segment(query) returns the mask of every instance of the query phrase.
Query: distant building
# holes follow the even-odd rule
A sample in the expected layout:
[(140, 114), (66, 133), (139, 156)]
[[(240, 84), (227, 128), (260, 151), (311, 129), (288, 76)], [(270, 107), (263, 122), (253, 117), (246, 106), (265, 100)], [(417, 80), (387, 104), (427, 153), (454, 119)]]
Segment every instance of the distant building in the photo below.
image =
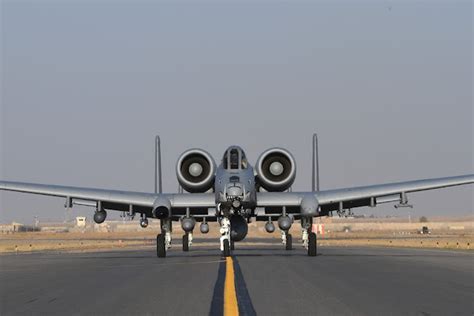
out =
[(86, 217), (80, 216), (78, 217), (76, 217), (76, 227), (80, 227), (82, 228), (86, 226)]
[(10, 224), (0, 224), (0, 232), (3, 233), (25, 232), (39, 231), (39, 228), (30, 225), (30, 226), (22, 224), (22, 223), (13, 222)]
[(24, 225), (20, 223), (13, 222), (10, 224), (4, 224), (0, 225), (0, 231), (3, 233), (18, 232), (23, 230), (21, 229), (25, 226)]

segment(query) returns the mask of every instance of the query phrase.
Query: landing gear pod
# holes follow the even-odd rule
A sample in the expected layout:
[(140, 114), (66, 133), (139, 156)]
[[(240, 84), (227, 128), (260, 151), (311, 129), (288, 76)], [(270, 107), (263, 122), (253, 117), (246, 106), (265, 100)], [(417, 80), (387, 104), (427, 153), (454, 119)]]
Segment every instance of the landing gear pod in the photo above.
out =
[(171, 205), (169, 199), (168, 199), (164, 197), (158, 197), (154, 202), (153, 206), (153, 210), (152, 213), (155, 218), (164, 219), (169, 217), (171, 213)]

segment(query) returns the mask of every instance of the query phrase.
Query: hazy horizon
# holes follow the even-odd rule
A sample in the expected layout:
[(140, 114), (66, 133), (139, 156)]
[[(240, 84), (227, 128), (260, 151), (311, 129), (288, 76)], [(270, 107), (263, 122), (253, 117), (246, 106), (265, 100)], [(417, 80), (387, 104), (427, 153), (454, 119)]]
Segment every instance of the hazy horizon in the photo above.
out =
[[(191, 147), (200, 147), (210, 152), (218, 162), (228, 145), (238, 144), (245, 150), (251, 163), (255, 163), (260, 153), (272, 146), (285, 147), (295, 155), (298, 171), (293, 191), (311, 190), (311, 135), (316, 131), (320, 138), (321, 189), (327, 189), (474, 173), (473, 149), (474, 145), (472, 85), (472, 1), (408, 2), (401, 1), (327, 2), (203, 2), (195, 3), (151, 1), (128, 2), (88, 1), (2, 1), (0, 180), (4, 180), (153, 192), (153, 143), (155, 134), (161, 134), (163, 150), (163, 183), (165, 192), (176, 192), (175, 163), (180, 153)], [(412, 217), (474, 214), (474, 188), (470, 185), (408, 194)], [(41, 219), (64, 219), (64, 199), (0, 191), (0, 222), (33, 222), (34, 215)], [(409, 210), (383, 205), (376, 208), (353, 209), (355, 214), (406, 215)], [(74, 209), (73, 215), (91, 217), (93, 210), (82, 207)], [(109, 212), (110, 218), (119, 218), (119, 212)]]

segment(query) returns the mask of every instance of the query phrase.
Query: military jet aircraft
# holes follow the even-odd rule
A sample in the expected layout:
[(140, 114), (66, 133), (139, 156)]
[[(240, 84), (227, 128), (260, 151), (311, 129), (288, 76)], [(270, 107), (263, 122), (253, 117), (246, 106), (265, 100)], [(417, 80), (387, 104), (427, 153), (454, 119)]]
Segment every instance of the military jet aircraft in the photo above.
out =
[(272, 148), (265, 151), (258, 157), (254, 169), (250, 164), (243, 149), (237, 146), (230, 146), (225, 152), (218, 167), (212, 156), (203, 149), (190, 149), (181, 154), (176, 163), (176, 173), (181, 192), (172, 194), (162, 193), (160, 172), (160, 189), (154, 193), (148, 193), (28, 183), (4, 181), (0, 181), (0, 190), (15, 191), (66, 198), (66, 207), (70, 209), (74, 204), (95, 207), (94, 221), (101, 224), (106, 220), (107, 210), (122, 211), (133, 217), (137, 213), (141, 214), (140, 225), (144, 228), (148, 226), (148, 218), (155, 218), (160, 220), (161, 233), (156, 236), (157, 257), (166, 257), (166, 252), (171, 246), (171, 237), (172, 221), (180, 221), (184, 234), (182, 240), (182, 251), (188, 251), (192, 241), (192, 234), (197, 222), (201, 222), (200, 231), (206, 234), (209, 230), (208, 222), (217, 221), (220, 226), (220, 249), (223, 256), (230, 256), (236, 242), (243, 240), (247, 234), (249, 221), (266, 221), (265, 227), (267, 232), (272, 232), (276, 229), (271, 219), (276, 219), (282, 236), (282, 242), (287, 250), (292, 250), (292, 236), (289, 231), (294, 221), (301, 221), (302, 244), (307, 250), (308, 256), (316, 256), (317, 252), (316, 234), (311, 230), (314, 217), (327, 216), (335, 211), (341, 214), (354, 208), (367, 206), (374, 207), (379, 204), (393, 202), (399, 207), (409, 207), (407, 193), (474, 183), (474, 174), (450, 177), (327, 190), (319, 190), (319, 183), (315, 187), (315, 171), (318, 167), (315, 163), (315, 138), (313, 135), (313, 191), (303, 192), (292, 192), (291, 188), (296, 176), (296, 162), (291, 153), (284, 148)]

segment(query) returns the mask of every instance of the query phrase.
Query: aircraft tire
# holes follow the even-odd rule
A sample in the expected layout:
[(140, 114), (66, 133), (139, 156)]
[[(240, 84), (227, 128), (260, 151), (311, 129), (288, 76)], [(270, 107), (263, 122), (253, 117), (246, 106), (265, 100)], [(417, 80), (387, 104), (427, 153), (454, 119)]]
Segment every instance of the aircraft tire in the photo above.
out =
[(286, 237), (286, 248), (284, 249), (288, 250), (292, 250), (292, 236), (291, 234), (287, 234)]
[(182, 243), (183, 251), (187, 252), (188, 250), (189, 252), (189, 236), (188, 234), (184, 234), (182, 238)]
[(308, 243), (308, 256), (316, 256), (317, 254), (317, 238), (315, 233), (314, 232), (310, 232), (308, 238), (309, 236)]
[(158, 234), (157, 237), (157, 257), (163, 258), (166, 257), (165, 237), (165, 235), (163, 234)]
[(224, 240), (223, 243), (224, 247), (223, 256), (225, 257), (229, 257), (230, 255), (230, 244), (229, 240)]

